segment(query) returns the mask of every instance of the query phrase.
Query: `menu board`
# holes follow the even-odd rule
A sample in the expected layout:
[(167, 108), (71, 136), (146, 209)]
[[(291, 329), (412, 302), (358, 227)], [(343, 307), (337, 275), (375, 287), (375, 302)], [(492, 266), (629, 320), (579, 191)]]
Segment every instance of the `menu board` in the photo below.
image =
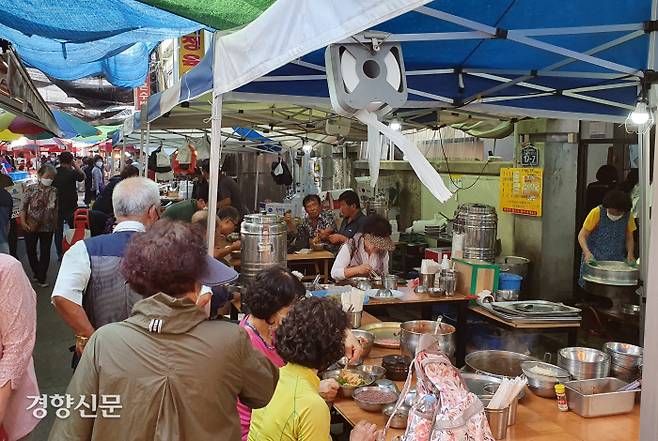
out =
[(503, 212), (522, 215), (538, 217), (542, 215), (542, 198), (543, 176), (543, 169), (539, 168), (502, 168), (500, 171), (500, 207)]

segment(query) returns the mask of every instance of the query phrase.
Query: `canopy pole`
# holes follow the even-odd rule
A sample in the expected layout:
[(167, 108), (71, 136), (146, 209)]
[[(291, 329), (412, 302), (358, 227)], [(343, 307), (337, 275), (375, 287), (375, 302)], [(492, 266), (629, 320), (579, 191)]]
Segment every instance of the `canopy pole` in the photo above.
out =
[[(658, 406), (658, 347), (652, 344), (643, 344), (649, 340), (643, 338), (647, 336), (654, 336), (658, 334), (658, 282), (656, 272), (649, 272), (650, 264), (658, 261), (658, 234), (650, 234), (651, 229), (658, 232), (658, 216), (652, 216), (650, 221), (649, 203), (649, 193), (651, 193), (653, 208), (658, 207), (658, 194), (650, 191), (649, 163), (650, 159), (650, 144), (651, 130), (638, 136), (640, 160), (639, 174), (640, 194), (640, 214), (641, 264), (642, 296), (639, 301), (646, 307), (641, 308), (642, 313), (641, 328), (641, 344), (644, 348), (643, 357), (643, 374), (642, 397), (640, 413), (640, 441), (653, 441), (658, 431), (658, 421), (656, 414)], [(647, 65), (648, 69), (656, 69), (657, 34), (655, 31), (649, 33), (649, 45)], [(656, 105), (658, 92), (655, 86), (649, 84), (648, 99), (649, 112)], [(658, 0), (651, 0), (651, 20), (656, 20), (658, 16)], [(654, 155), (654, 171), (658, 165), (658, 155)]]
[[(141, 111), (140, 116), (140, 160), (142, 162), (145, 155), (145, 128), (147, 124), (147, 114), (143, 111)], [(141, 166), (140, 175), (146, 177), (146, 171), (144, 167)], [(148, 97), (147, 102), (148, 104)]]
[[(146, 177), (148, 177), (148, 150), (150, 143), (151, 132), (150, 129), (150, 123), (146, 123), (146, 134), (145, 149), (145, 153), (142, 158), (143, 163), (144, 175)], [(154, 175), (154, 181), (157, 182), (157, 177), (156, 179)]]
[(223, 95), (213, 93), (212, 109), (211, 118), (211, 141), (210, 164), (209, 198), (208, 205), (208, 218), (207, 231), (208, 251), (209, 255), (214, 256), (215, 235), (217, 212), (217, 200), (219, 177), (220, 160), (222, 145), (221, 127), (222, 125), (222, 109)]

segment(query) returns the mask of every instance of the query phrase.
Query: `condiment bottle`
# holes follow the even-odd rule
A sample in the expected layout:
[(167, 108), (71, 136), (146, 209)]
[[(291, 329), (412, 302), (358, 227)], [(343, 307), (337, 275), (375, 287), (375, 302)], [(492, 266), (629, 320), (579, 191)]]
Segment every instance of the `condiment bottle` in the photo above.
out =
[(555, 386), (555, 390), (557, 398), (557, 403), (559, 411), (565, 412), (569, 410), (565, 390), (565, 386), (562, 384), (556, 384)]

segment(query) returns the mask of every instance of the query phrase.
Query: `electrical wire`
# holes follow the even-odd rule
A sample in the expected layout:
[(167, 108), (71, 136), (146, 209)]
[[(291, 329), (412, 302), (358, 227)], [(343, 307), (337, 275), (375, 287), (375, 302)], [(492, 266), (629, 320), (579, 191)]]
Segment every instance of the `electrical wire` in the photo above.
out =
[(441, 148), (446, 165), (448, 176), (452, 185), (457, 189), (452, 195), (456, 195), (459, 191), (463, 190), (467, 190), (474, 187), (478, 182), (483, 175), (484, 171), (488, 165), (492, 161), (489, 159), (487, 160), (478, 175), (476, 179), (473, 183), (466, 187), (460, 187), (452, 178), (452, 174), (450, 170), (448, 158), (446, 154), (440, 129), (434, 132), (438, 132)]

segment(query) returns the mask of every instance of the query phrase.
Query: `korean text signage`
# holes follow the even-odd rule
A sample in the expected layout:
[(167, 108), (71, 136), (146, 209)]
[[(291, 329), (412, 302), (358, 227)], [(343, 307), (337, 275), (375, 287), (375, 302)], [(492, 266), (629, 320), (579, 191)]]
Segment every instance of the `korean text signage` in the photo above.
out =
[(522, 215), (533, 216), (542, 216), (542, 210), (543, 168), (502, 168), (500, 172), (500, 206), (503, 212)]
[(143, 105), (146, 105), (148, 99), (150, 95), (150, 87), (148, 77), (147, 82), (143, 85), (134, 89), (134, 106), (136, 111), (140, 111)]
[(204, 55), (204, 44), (203, 31), (200, 30), (179, 38), (179, 75), (181, 76), (186, 73), (198, 64)]

